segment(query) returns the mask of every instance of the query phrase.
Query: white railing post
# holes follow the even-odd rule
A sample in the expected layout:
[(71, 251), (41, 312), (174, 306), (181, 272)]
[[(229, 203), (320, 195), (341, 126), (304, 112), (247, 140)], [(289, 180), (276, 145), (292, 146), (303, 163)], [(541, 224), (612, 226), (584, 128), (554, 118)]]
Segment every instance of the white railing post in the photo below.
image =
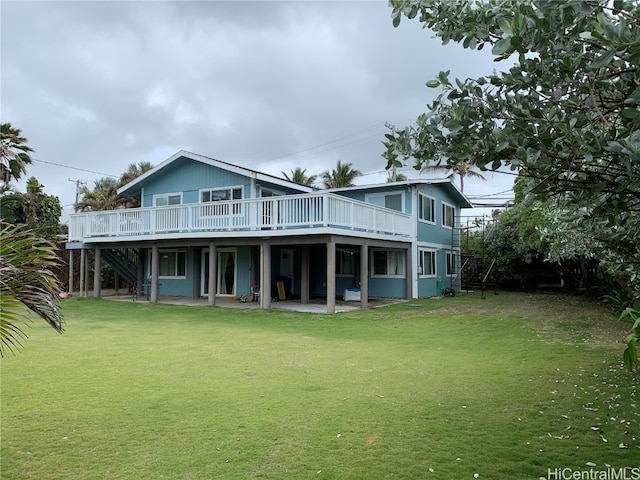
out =
[(328, 226), (328, 225), (330, 221), (330, 217), (329, 212), (330, 212), (329, 203), (329, 195), (323, 195), (322, 223), (324, 227)]

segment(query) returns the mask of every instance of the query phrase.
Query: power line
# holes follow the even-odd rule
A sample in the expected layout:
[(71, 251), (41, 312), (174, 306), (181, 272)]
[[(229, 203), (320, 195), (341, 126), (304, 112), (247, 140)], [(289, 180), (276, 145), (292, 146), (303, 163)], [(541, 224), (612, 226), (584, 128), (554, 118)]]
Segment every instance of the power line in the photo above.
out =
[[(322, 148), (346, 140), (357, 137), (369, 132), (385, 127), (387, 122), (379, 123), (374, 124), (352, 133), (323, 143), (294, 152), (275, 157), (267, 161), (269, 162), (294, 156)], [(381, 132), (376, 132), (374, 134), (345, 143), (343, 143), (311, 153), (305, 156), (321, 153), (337, 148), (349, 145), (375, 137), (381, 134)], [(399, 123), (409, 123), (409, 121), (396, 122)]]
[(69, 169), (91, 173), (101, 175), (106, 177), (119, 178), (118, 176), (101, 172), (71, 166), (43, 160), (35, 158), (32, 155), (31, 158), (32, 160), (41, 163), (43, 163)]

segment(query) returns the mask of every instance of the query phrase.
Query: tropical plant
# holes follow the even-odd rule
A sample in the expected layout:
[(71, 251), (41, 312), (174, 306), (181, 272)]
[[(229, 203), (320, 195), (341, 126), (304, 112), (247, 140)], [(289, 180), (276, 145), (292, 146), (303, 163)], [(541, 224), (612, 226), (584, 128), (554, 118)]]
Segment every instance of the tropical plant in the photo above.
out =
[(623, 355), (623, 360), (626, 367), (629, 371), (637, 370), (639, 366), (638, 352), (637, 347), (640, 342), (640, 310), (628, 307), (630, 308), (625, 309), (620, 316), (620, 320), (630, 320), (632, 323), (632, 327), (630, 333), (625, 338), (626, 348)]
[(81, 199), (75, 205), (76, 211), (94, 211), (111, 210), (123, 207), (123, 198), (118, 195), (117, 190), (117, 185), (116, 180), (106, 177), (94, 181), (94, 188), (90, 189), (85, 186), (81, 191)]
[(485, 181), (487, 179), (479, 172), (474, 170), (475, 165), (469, 161), (465, 162), (461, 162), (450, 169), (447, 165), (425, 164), (421, 169), (421, 173), (430, 172), (439, 172), (446, 173), (446, 177), (450, 178), (457, 174), (460, 181), (460, 190), (464, 192), (464, 180), (466, 177), (475, 178)]
[(388, 173), (387, 178), (387, 183), (391, 183), (396, 182), (405, 181), (408, 179), (406, 175), (405, 174), (396, 172), (393, 170)]
[[(513, 61), (510, 67), (479, 78), (449, 80), (449, 72), (441, 72), (426, 85), (443, 90), (429, 106), (429, 111), (419, 116), (415, 125), (399, 130), (392, 128), (386, 136), (384, 157), (389, 168), (413, 157), (419, 170), (426, 164), (443, 165), (452, 169), (470, 160), (482, 170), (508, 167), (517, 174), (531, 178), (531, 193), (544, 203), (553, 200), (558, 208), (554, 220), (572, 239), (575, 235), (594, 239), (592, 251), (597, 257), (601, 266), (640, 298), (640, 188), (640, 2), (619, 0), (569, 1), (564, 2), (500, 0), (450, 2), (443, 0), (391, 0), (393, 25), (398, 26), (402, 17), (416, 18), (445, 42), (454, 41), (469, 49), (491, 48), (496, 61)], [(554, 235), (562, 230), (555, 229), (546, 233)]]
[(5, 183), (9, 183), (13, 179), (18, 180), (26, 171), (26, 165), (31, 164), (32, 160), (28, 153), (34, 150), (27, 145), (27, 139), (21, 136), (21, 130), (16, 128), (12, 127), (10, 123), (1, 123), (0, 128), (1, 139), (0, 143), (1, 147), (0, 158), (0, 180)]
[(6, 222), (14, 224), (27, 224), (35, 234), (54, 241), (61, 231), (60, 220), (62, 209), (59, 198), (55, 196), (44, 194), (44, 188), (34, 176), (27, 179), (26, 194), (13, 189), (4, 194), (0, 194), (0, 212), (2, 217)]
[(142, 161), (137, 163), (130, 163), (126, 171), (122, 173), (122, 174), (119, 180), (119, 186), (122, 186), (130, 182), (153, 168), (153, 166), (150, 162), (146, 161)]
[(306, 170), (299, 167), (294, 168), (296, 169), (291, 169), (291, 173), (290, 177), (285, 171), (281, 172), (284, 176), (286, 180), (300, 185), (307, 186), (312, 186), (316, 180), (318, 175), (306, 176)]
[(25, 226), (17, 226), (0, 221), (0, 356), (4, 356), (6, 349), (12, 350), (20, 348), (27, 337), (19, 326), (29, 321), (28, 312), (32, 312), (42, 318), (58, 332), (63, 333), (63, 316), (56, 301), (61, 292), (61, 287), (53, 271), (61, 263), (55, 252), (55, 246), (47, 240), (37, 236)]
[(341, 188), (353, 186), (354, 179), (363, 174), (358, 170), (353, 168), (351, 163), (342, 163), (339, 159), (337, 162), (336, 168), (330, 171), (328, 170), (321, 174), (325, 188)]

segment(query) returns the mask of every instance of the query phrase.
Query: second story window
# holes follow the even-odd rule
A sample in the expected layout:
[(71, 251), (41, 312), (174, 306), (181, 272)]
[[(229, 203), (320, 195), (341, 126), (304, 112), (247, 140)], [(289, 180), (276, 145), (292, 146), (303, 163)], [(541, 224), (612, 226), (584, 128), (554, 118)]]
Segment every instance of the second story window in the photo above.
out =
[(442, 226), (452, 228), (454, 227), (455, 212), (455, 208), (453, 206), (443, 203), (442, 206)]
[[(200, 193), (200, 199), (201, 203), (210, 203), (233, 200), (238, 200), (243, 198), (243, 187), (234, 187), (232, 188), (221, 188), (201, 190)], [(224, 215), (229, 215), (229, 204), (224, 205), (213, 205), (204, 207), (203, 215), (207, 216)], [(234, 204), (231, 212), (235, 215), (241, 214), (241, 204)]]
[(404, 212), (403, 197), (403, 192), (387, 192), (389, 193), (373, 194), (367, 194), (365, 197), (365, 202), (390, 209), (396, 210), (400, 212)]
[(182, 194), (178, 193), (174, 193), (170, 194), (158, 194), (153, 196), (154, 206), (158, 207), (163, 206), (180, 205), (182, 202)]
[(430, 223), (435, 223), (435, 200), (431, 197), (427, 196), (423, 194), (419, 194), (418, 198), (419, 206), (418, 218), (423, 221)]

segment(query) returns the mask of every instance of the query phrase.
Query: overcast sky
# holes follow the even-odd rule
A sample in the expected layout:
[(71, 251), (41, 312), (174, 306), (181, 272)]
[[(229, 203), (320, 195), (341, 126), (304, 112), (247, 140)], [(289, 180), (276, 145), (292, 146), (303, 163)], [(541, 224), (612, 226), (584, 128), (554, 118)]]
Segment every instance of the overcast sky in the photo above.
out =
[[(45, 187), (45, 192), (59, 197), (64, 207), (63, 221), (67, 220), (75, 198), (75, 180), (85, 181), (90, 188), (103, 175), (119, 176), (131, 162), (148, 161), (156, 165), (182, 149), (278, 176), (297, 167), (306, 168), (309, 176), (334, 167), (338, 159), (350, 163), (365, 174), (355, 182), (360, 185), (386, 182), (385, 161), (381, 158), (386, 121), (402, 128), (413, 121), (439, 92), (424, 85), (441, 70), (451, 70), (451, 77), (465, 78), (490, 73), (495, 67), (489, 52), (470, 52), (456, 45), (444, 46), (416, 21), (403, 20), (399, 28), (393, 28), (387, 1), (186, 2), (125, 1), (5, 1), (0, 2), (1, 60), (0, 108), (2, 121), (21, 129), (35, 152), (26, 176), (35, 176)], [(500, 193), (511, 188), (512, 176), (487, 173), (487, 181), (465, 180), (465, 195)], [(409, 166), (402, 171), (411, 179), (420, 175)]]

